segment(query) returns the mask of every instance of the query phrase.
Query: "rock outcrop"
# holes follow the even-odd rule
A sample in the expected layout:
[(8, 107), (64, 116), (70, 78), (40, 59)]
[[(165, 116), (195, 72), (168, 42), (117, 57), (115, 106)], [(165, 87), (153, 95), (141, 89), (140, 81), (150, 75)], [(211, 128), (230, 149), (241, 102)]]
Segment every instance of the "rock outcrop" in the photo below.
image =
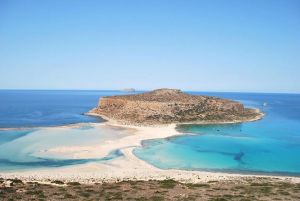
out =
[(246, 108), (240, 103), (235, 101), (214, 97), (206, 96), (190, 95), (179, 90), (171, 89), (159, 89), (153, 91), (140, 94), (104, 97), (100, 99), (98, 107), (94, 108), (90, 113), (99, 115), (105, 118), (112, 119), (124, 124), (143, 125), (163, 124), (174, 123), (223, 123), (248, 121), (260, 119), (262, 115), (259, 110)]

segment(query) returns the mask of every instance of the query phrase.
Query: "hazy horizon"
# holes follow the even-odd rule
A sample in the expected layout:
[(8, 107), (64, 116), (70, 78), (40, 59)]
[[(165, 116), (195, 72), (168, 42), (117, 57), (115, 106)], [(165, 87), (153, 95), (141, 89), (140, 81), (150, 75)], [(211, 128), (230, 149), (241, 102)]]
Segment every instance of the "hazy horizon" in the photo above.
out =
[(117, 0), (109, 1), (31, 0), (27, 1), (15, 0), (2, 0), (0, 4), (0, 89), (57, 90), (118, 90), (126, 88), (134, 88), (138, 90), (149, 90), (159, 88), (174, 88), (186, 91), (282, 93), (300, 93), (300, 25), (300, 1), (294, 0), (240, 1), (236, 0), (226, 1), (221, 0), (205, 1), (141, 1), (133, 0), (123, 1)]
[[(190, 92), (217, 93), (251, 93), (256, 94), (254, 93), (261, 94), (284, 94), (299, 95), (300, 93), (300, 92), (274, 92), (256, 91), (216, 91), (198, 90), (192, 90), (176, 88), (166, 88), (169, 89), (177, 89), (181, 90), (185, 92)], [(24, 91), (126, 91), (127, 88), (111, 89), (19, 89), (15, 88), (11, 89), (7, 89), (3, 88), (4, 89), (0, 89), (0, 91)], [(163, 87), (159, 88), (143, 89), (141, 89), (131, 88), (135, 90), (135, 92), (145, 92), (154, 90), (159, 89), (163, 89), (167, 87)]]

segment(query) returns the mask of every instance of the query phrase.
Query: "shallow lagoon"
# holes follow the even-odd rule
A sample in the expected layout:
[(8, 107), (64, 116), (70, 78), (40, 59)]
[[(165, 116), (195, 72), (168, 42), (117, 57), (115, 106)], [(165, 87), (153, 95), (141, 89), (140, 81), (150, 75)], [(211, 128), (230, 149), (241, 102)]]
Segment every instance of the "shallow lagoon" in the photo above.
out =
[[(300, 103), (300, 95), (276, 94), (227, 94), (220, 93), (219, 95), (242, 101), (250, 107), (260, 107), (267, 115), (260, 121), (236, 124), (218, 125), (186, 125), (178, 126), (177, 129), (187, 135), (162, 139), (145, 141), (142, 148), (137, 148), (134, 152), (137, 156), (153, 165), (163, 169), (209, 170), (214, 171), (237, 172), (277, 174), (300, 175), (300, 109), (298, 103)], [(267, 102), (267, 106), (263, 107), (263, 102)]]
[[(100, 97), (112, 95), (123, 95), (130, 92), (106, 90), (92, 90), (88, 91), (82, 90), (0, 90), (0, 171), (9, 171), (35, 168), (54, 167), (81, 164), (89, 162), (101, 162), (113, 159), (123, 155), (119, 150), (114, 150), (105, 157), (97, 158), (93, 157), (85, 158), (80, 157), (76, 158), (74, 152), (55, 153), (46, 151), (62, 147), (67, 148), (100, 145), (106, 141), (112, 140), (126, 136), (129, 133), (123, 129), (114, 127), (94, 126), (93, 123), (99, 123), (105, 121), (100, 118), (85, 115), (83, 114), (96, 106)], [(79, 127), (78, 123), (85, 124)]]
[[(258, 121), (238, 124), (220, 125), (190, 125), (178, 126), (177, 130), (188, 135), (177, 137), (145, 141), (142, 148), (135, 149), (134, 153), (140, 158), (155, 166), (165, 169), (211, 170), (216, 171), (256, 173), (260, 172), (274, 174), (287, 174), (300, 175), (300, 95), (284, 94), (227, 93), (189, 92), (193, 94), (204, 94), (237, 100), (242, 102), (248, 106), (262, 109), (266, 114), (265, 119)], [(0, 90), (0, 127), (5, 128), (12, 127), (16, 128), (31, 127), (24, 129), (0, 130), (0, 171), (27, 169), (32, 168), (55, 167), (93, 162), (102, 162), (122, 156), (121, 152), (114, 150), (104, 157), (74, 158), (74, 154), (57, 154), (44, 151), (62, 146), (66, 147), (99, 145), (105, 141), (123, 137), (128, 132), (114, 128), (98, 128), (89, 125), (73, 127), (48, 127), (85, 122), (100, 122), (100, 119), (83, 115), (83, 113), (94, 107), (100, 96), (125, 94), (119, 91), (30, 91)], [(42, 129), (41, 126), (49, 126)], [(263, 107), (263, 103), (268, 104)]]
[[(128, 130), (102, 125), (97, 125), (95, 126), (83, 126), (61, 127), (53, 127), (33, 129), (11, 130), (4, 130), (0, 131), (0, 170), (4, 171), (15, 170), (50, 167), (59, 167), (69, 165), (83, 164), (89, 162), (101, 162), (110, 160), (122, 156), (122, 153), (118, 150), (113, 150), (105, 157), (83, 157), (76, 158), (76, 147), (82, 152), (81, 148), (96, 146), (98, 146), (108, 141), (112, 141), (129, 135)], [(62, 147), (64, 151), (54, 152), (47, 152), (50, 150), (61, 149)], [(72, 152), (68, 151), (69, 148)]]

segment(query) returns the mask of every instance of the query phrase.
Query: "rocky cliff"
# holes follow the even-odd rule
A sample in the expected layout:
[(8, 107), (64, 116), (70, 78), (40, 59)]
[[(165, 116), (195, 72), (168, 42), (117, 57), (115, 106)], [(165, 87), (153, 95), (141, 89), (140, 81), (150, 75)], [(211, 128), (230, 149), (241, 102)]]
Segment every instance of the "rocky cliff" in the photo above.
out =
[(104, 97), (100, 99), (98, 106), (91, 111), (91, 113), (100, 115), (106, 118), (112, 119), (124, 124), (136, 124), (140, 125), (176, 123), (215, 123), (238, 122), (255, 120), (260, 119), (262, 115), (259, 110), (246, 108), (239, 102), (214, 97), (206, 96), (191, 95), (181, 92), (183, 91), (172, 89), (159, 89), (153, 91), (135, 95), (128, 95)]

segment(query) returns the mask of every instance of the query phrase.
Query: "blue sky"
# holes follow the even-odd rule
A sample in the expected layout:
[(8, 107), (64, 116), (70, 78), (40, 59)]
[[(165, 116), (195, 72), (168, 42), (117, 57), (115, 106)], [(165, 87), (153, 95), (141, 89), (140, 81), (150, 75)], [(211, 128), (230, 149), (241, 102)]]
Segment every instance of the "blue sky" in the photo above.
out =
[(282, 0), (177, 0), (134, 0), (96, 0), (34, 0), (0, 0), (0, 88), (5, 89), (120, 89), (130, 87), (141, 89), (149, 89), (165, 87), (205, 91), (300, 92), (300, 1)]

